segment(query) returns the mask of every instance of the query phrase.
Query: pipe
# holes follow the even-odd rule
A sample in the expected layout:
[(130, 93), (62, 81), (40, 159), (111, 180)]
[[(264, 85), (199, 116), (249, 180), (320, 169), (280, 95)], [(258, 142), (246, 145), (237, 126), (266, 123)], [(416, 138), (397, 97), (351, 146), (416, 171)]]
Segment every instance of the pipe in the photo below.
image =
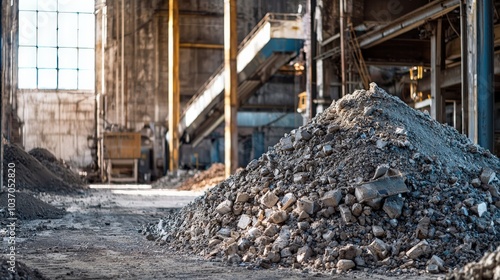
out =
[(121, 123), (125, 128), (127, 125), (124, 119), (124, 109), (125, 111), (124, 104), (124, 79), (125, 81), (124, 72), (124, 41), (125, 37), (124, 28), (124, 21), (125, 23), (124, 17), (125, 15), (124, 0), (121, 0), (122, 4), (121, 15), (121, 101), (120, 99), (121, 103), (120, 105), (121, 109)]
[(493, 4), (491, 0), (484, 0), (482, 1), (477, 1), (477, 24), (478, 30), (477, 35), (477, 52), (478, 56), (477, 65), (477, 106), (478, 118), (478, 144), (492, 152), (494, 147), (493, 134), (494, 89), (493, 62)]
[(381, 29), (368, 33), (358, 38), (359, 42), (361, 48), (369, 48), (398, 36), (423, 24), (428, 21), (436, 19), (446, 14), (459, 6), (461, 0), (437, 0), (439, 1), (434, 1), (418, 9), (399, 18)]

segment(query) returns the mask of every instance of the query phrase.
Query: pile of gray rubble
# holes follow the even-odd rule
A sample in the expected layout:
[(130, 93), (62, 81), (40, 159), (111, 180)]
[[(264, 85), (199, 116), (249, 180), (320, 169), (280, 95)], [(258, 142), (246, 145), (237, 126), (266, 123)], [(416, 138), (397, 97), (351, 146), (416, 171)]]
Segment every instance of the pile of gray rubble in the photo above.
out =
[(211, 258), (218, 258), (231, 263), (266, 268), (279, 266), (344, 271), (355, 269), (382, 273), (445, 272), (480, 258), (487, 251), (494, 251), (500, 244), (500, 210), (499, 181), (496, 176), (500, 168), (500, 161), (488, 151), (476, 145), (452, 128), (434, 121), (429, 115), (412, 109), (396, 97), (390, 95), (372, 83), (370, 90), (360, 90), (337, 101), (307, 124), (287, 134), (258, 159), (253, 161), (244, 169), (211, 189), (175, 214), (146, 227), (144, 231), (148, 238), (176, 250)]

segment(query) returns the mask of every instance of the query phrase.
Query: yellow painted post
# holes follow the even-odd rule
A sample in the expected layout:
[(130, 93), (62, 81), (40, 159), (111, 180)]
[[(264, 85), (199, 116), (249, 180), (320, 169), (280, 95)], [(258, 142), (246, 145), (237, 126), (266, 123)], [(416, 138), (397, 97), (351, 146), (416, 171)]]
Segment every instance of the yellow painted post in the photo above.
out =
[(238, 166), (237, 117), (238, 98), (237, 93), (238, 80), (237, 79), (236, 62), (238, 42), (237, 35), (237, 13), (236, 0), (224, 0), (224, 41), (225, 85), (224, 103), (225, 121), (225, 172), (226, 176), (233, 174), (236, 170)]
[(169, 10), (168, 33), (168, 77), (169, 81), (168, 86), (168, 115), (169, 113), (168, 122), (168, 133), (169, 153), (170, 157), (169, 162), (169, 170), (174, 173), (177, 171), (179, 162), (179, 139), (178, 126), (180, 115), (179, 109), (180, 105), (179, 67), (179, 37), (178, 0), (169, 0)]

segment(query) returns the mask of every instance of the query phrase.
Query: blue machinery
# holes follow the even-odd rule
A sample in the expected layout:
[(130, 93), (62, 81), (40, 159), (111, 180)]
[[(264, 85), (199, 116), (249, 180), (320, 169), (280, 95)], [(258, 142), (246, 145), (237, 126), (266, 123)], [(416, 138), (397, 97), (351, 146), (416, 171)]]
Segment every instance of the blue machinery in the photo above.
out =
[[(255, 91), (278, 71), (280, 67), (287, 63), (299, 53), (304, 41), (304, 35), (301, 17), (295, 14), (267, 14), (240, 45), (237, 57), (238, 89), (238, 99), (240, 104), (244, 103)], [(179, 135), (183, 136), (186, 141), (195, 145), (224, 121), (224, 69), (223, 64), (208, 81), (200, 88), (187, 105), (180, 118), (179, 127)]]

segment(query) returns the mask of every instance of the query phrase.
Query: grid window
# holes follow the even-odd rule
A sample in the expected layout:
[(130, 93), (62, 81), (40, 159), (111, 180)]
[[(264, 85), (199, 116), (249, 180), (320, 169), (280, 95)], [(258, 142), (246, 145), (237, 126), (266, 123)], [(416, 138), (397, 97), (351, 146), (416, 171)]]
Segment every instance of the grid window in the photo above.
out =
[(94, 35), (95, 31), (94, 0), (19, 0), (19, 31), (18, 86), (22, 89), (41, 89), (92, 90), (94, 86)]

